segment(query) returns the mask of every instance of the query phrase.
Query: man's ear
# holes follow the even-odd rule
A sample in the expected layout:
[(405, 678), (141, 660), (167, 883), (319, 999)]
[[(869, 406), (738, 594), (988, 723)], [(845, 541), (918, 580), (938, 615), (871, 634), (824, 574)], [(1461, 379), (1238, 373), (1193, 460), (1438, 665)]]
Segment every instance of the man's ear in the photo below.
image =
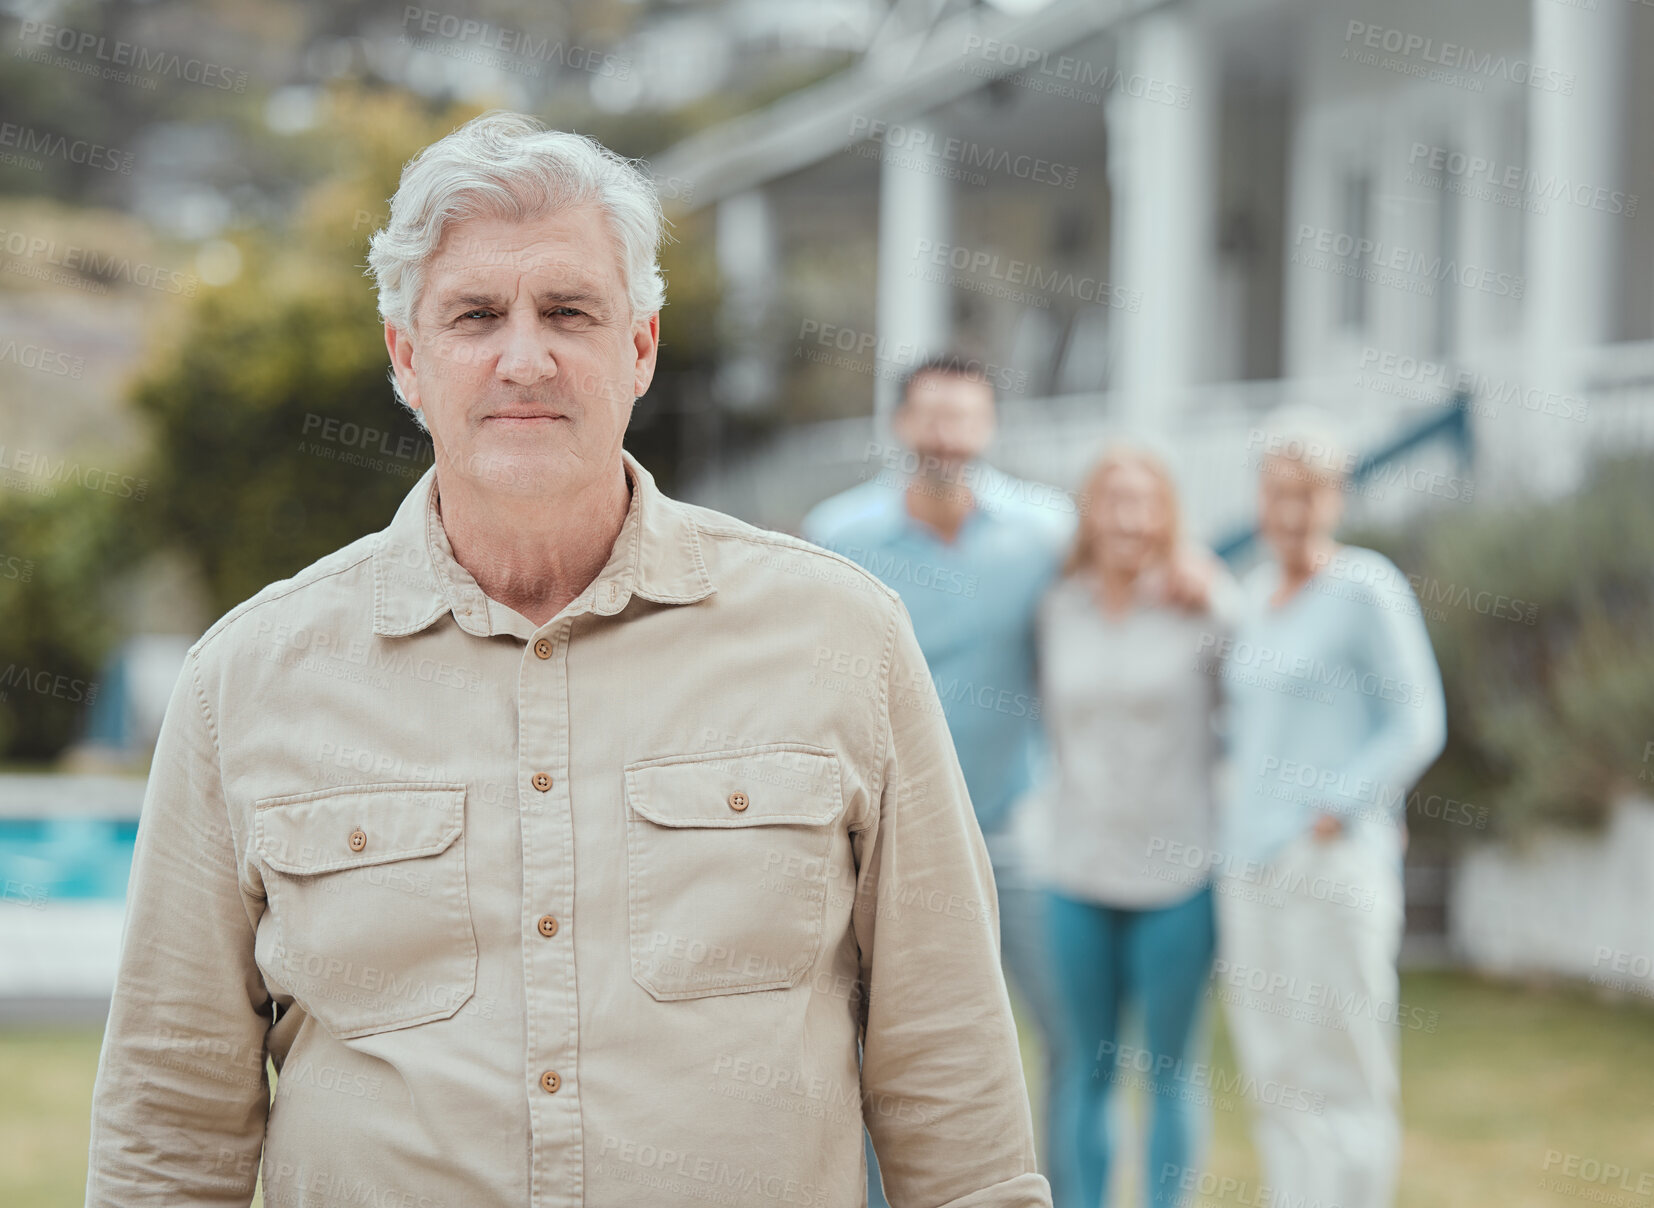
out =
[(659, 312), (657, 311), (633, 325), (632, 342), (636, 358), (634, 368), (634, 400), (643, 396), (652, 382), (657, 362), (659, 345)]
[(416, 372), (414, 368), (415, 350), (411, 334), (386, 322), (384, 326), (385, 343), (390, 357), (392, 369), (403, 396), (411, 406), (419, 407)]

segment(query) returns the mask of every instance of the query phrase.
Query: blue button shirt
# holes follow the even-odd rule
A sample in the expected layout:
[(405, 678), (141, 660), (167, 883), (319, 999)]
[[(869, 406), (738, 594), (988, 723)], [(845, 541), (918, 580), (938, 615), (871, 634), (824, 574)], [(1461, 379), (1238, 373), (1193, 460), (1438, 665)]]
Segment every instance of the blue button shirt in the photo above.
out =
[(1444, 696), (1439, 671), (1416, 596), (1404, 574), (1381, 553), (1342, 545), (1329, 563), (1280, 607), (1269, 602), (1281, 579), (1273, 561), (1257, 567), (1243, 582), (1244, 601), (1231, 644), (1214, 643), (1212, 670), (1223, 675), (1229, 703), (1231, 789), (1224, 818), (1224, 860), (1233, 874), (1244, 875), (1244, 865), (1266, 863), (1311, 826), (1318, 812), (1340, 815), (1352, 837), (1400, 862), (1400, 823), (1411, 787), (1442, 751), (1446, 737)]
[(1029, 788), (1045, 754), (1036, 681), (1035, 619), (1039, 600), (1057, 576), (1077, 526), (1072, 498), (1052, 487), (1017, 480), (975, 460), (961, 472), (960, 482), (970, 485), (977, 503), (951, 543), (907, 512), (904, 479), (879, 477), (822, 502), (803, 519), (803, 536), (858, 563), (901, 595), (939, 695), (981, 829), (991, 834), (1007, 823), (1012, 803)]

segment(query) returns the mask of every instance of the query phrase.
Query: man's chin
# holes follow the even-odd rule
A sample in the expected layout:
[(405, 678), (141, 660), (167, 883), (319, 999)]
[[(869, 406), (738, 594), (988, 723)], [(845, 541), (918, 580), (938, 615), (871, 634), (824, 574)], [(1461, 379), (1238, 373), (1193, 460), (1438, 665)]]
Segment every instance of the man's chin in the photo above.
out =
[(1312, 552), (1308, 541), (1296, 540), (1268, 543), (1277, 562), (1295, 569), (1307, 567), (1312, 563)]
[(484, 424), (484, 437), (479, 439), (457, 468), (463, 474), (491, 488), (513, 492), (532, 493), (544, 488), (550, 479), (562, 476), (568, 469), (570, 446), (564, 423), (535, 425), (520, 424), (508, 426), (515, 429), (539, 428), (547, 430), (542, 434), (525, 431), (509, 431), (503, 424), (494, 438), (488, 436), (488, 425)]
[(920, 464), (920, 472), (943, 478), (956, 477), (977, 455), (951, 452), (926, 451), (918, 453)]

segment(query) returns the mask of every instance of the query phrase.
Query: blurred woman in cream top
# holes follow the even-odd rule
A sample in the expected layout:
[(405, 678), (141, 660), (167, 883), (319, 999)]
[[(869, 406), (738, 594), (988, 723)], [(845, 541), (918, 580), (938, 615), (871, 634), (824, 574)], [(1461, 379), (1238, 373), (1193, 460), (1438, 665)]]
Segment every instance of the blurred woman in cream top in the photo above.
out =
[[(1098, 1205), (1108, 1187), (1111, 1147), (1106, 1138), (1108, 1096), (1117, 1077), (1152, 1091), (1144, 1203), (1178, 1205), (1204, 1129), (1201, 1085), (1194, 1075), (1204, 1017), (1199, 1008), (1215, 948), (1212, 896), (1206, 872), (1214, 834), (1214, 772), (1219, 752), (1214, 723), (1222, 689), (1211, 654), (1221, 646), (1235, 597), (1234, 583), (1213, 557), (1180, 541), (1175, 487), (1165, 465), (1144, 450), (1117, 445), (1102, 456), (1082, 491), (1081, 527), (1062, 577), (1042, 601), (1039, 622), (1040, 687), (1055, 769), (1042, 795), (1049, 938), (1074, 1066), (1059, 1073), (1051, 1138), (1051, 1182), (1061, 1204)], [(1143, 1034), (1128, 1047), (1118, 1041), (1121, 1016), (1129, 1009), (1142, 1020)]]

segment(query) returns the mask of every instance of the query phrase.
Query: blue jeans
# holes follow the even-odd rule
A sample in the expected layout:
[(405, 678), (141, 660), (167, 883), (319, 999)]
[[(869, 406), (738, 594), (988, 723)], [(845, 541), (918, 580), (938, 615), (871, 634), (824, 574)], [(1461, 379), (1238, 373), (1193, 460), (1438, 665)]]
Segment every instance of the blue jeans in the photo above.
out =
[[(1201, 1007), (1214, 952), (1215, 932), (1213, 893), (1209, 885), (1188, 898), (1163, 908), (1133, 910), (1109, 907), (1052, 894), (1047, 895), (1048, 937), (1063, 1011), (1064, 1051), (1071, 1056), (1058, 1072), (1050, 1136), (1053, 1197), (1056, 1208), (1094, 1208), (1103, 1203), (1110, 1177), (1109, 1098), (1114, 1080), (1144, 1085), (1151, 1093), (1145, 1203), (1155, 1208), (1172, 1208), (1184, 1199), (1179, 1184), (1203, 1138), (1207, 1116), (1202, 1103), (1205, 1080), (1190, 1080), (1191, 1064), (1204, 1056), (1205, 1015)], [(1119, 1045), (1120, 1017), (1128, 1006), (1141, 1010), (1144, 1053)]]
[[(993, 867), (999, 909), (1002, 965), (1009, 985), (1025, 1004), (1044, 1055), (1045, 1128), (1055, 1119), (1055, 1097), (1058, 1070), (1069, 1063), (1059, 1058), (1062, 1012), (1048, 947), (1045, 894), (1030, 877), (1026, 868), (1006, 851), (990, 846), (997, 858)], [(870, 1135), (864, 1134), (868, 1171), (868, 1208), (888, 1208)], [(1043, 1168), (1050, 1165), (1044, 1138), (1036, 1138), (1036, 1149)]]

